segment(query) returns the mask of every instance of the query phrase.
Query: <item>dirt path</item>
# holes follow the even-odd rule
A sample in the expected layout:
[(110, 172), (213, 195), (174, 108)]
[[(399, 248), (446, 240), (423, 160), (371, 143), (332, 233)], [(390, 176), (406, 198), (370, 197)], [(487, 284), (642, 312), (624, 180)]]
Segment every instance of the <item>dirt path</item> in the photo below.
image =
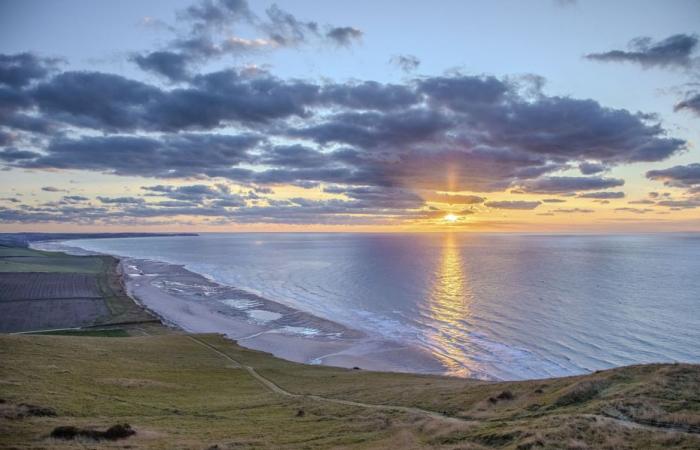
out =
[(313, 395), (296, 394), (286, 390), (272, 381), (259, 374), (253, 367), (243, 365), (240, 362), (206, 342), (188, 334), (188, 337), (199, 344), (208, 348), (233, 363), (238, 367), (244, 368), (247, 372), (269, 390), (274, 393), (294, 398), (307, 398), (317, 401), (372, 409), (376, 410), (393, 411), (401, 412), (423, 416), (447, 422), (465, 424), (475, 424), (475, 421), (452, 417), (432, 411), (411, 407), (392, 405), (369, 404), (365, 403)]

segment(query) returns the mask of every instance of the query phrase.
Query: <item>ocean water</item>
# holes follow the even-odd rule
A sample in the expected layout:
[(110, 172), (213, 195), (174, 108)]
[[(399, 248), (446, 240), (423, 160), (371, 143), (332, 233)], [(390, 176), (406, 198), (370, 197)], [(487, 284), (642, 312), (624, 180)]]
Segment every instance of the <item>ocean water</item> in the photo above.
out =
[(176, 263), (217, 280), (379, 337), (422, 347), (437, 357), (451, 374), (496, 379), (524, 379), (577, 374), (626, 364), (676, 361), (700, 363), (700, 234), (604, 235), (419, 234), (246, 234), (206, 234), (195, 237), (173, 237), (79, 240), (67, 244), (93, 251)]

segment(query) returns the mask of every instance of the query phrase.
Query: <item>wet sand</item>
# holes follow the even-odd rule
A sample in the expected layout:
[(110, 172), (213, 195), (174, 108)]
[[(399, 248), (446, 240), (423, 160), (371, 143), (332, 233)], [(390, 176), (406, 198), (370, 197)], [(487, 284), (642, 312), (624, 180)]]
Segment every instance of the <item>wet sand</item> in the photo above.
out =
[(248, 348), (269, 352), (276, 356), (296, 362), (389, 371), (432, 373), (445, 373), (445, 367), (427, 351), (396, 342), (379, 339), (337, 323), (289, 307), (236, 288), (219, 284), (180, 266), (157, 261), (122, 258), (121, 265), (127, 290), (131, 296), (158, 315), (167, 323), (192, 333), (220, 333)]

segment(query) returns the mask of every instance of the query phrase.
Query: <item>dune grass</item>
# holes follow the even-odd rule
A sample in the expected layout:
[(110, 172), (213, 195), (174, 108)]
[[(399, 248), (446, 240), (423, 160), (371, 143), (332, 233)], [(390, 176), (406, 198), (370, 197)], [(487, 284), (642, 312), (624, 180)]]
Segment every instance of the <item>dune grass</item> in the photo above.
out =
[[(120, 443), (137, 448), (206, 448), (215, 444), (222, 448), (399, 448), (440, 447), (455, 448), (698, 448), (699, 435), (638, 424), (633, 416), (621, 421), (608, 416), (630, 414), (630, 405), (636, 405), (638, 418), (651, 414), (658, 422), (681, 426), (700, 418), (699, 367), (690, 365), (654, 365), (629, 367), (578, 377), (523, 382), (487, 383), (453, 378), (383, 373), (294, 364), (263, 353), (245, 349), (217, 335), (196, 336), (293, 393), (305, 393), (374, 404), (414, 406), (466, 419), (457, 423), (410, 413), (328, 403), (305, 397), (290, 398), (271, 392), (244, 369), (183, 334), (123, 338), (25, 335), (0, 336), (0, 412), (0, 447), (29, 447), (68, 448), (68, 443), (48, 437), (53, 428), (66, 425), (102, 429), (118, 423), (129, 423), (138, 433)], [(55, 409), (56, 416), (9, 418), (20, 403)], [(117, 445), (93, 442), (90, 446)]]

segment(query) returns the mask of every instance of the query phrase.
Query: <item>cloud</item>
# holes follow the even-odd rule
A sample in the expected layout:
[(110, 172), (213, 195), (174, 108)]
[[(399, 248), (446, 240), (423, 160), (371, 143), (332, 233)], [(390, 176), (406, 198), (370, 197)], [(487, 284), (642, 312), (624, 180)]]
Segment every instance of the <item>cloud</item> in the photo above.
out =
[(689, 68), (693, 63), (692, 55), (698, 44), (698, 36), (689, 34), (677, 34), (656, 42), (648, 37), (640, 37), (629, 42), (629, 51), (616, 50), (600, 53), (592, 53), (585, 56), (589, 59), (606, 62), (631, 62), (639, 64), (646, 68), (653, 67), (678, 67)]
[(542, 199), (542, 202), (547, 203), (563, 203), (567, 201), (568, 200), (556, 198), (548, 198), (546, 199)]
[(558, 214), (567, 214), (584, 213), (582, 214), (594, 213), (595, 211), (591, 209), (579, 208), (571, 208), (567, 209), (556, 209), (552, 211), (553, 213)]
[(41, 188), (42, 191), (49, 192), (67, 192), (66, 190), (58, 188), (51, 186), (45, 186)]
[(238, 21), (251, 19), (253, 15), (246, 0), (200, 0), (179, 13), (179, 18), (183, 20), (194, 22), (195, 30), (200, 32), (212, 29), (222, 28)]
[(162, 92), (155, 87), (117, 75), (95, 72), (64, 72), (37, 86), (31, 93), (33, 99), (37, 106), (48, 115), (53, 116), (54, 120), (61, 121), (74, 126), (112, 131), (127, 130), (147, 127), (144, 115), (149, 105), (161, 98)]
[(68, 196), (63, 196), (62, 200), (70, 203), (71, 202), (82, 202), (87, 201), (90, 199), (88, 197), (77, 195), (70, 195)]
[(318, 102), (348, 108), (362, 110), (390, 111), (409, 107), (420, 102), (421, 98), (410, 86), (391, 84), (384, 84), (372, 81), (366, 81), (361, 83), (331, 84), (320, 87)]
[(11, 162), (25, 160), (33, 159), (42, 156), (38, 153), (34, 152), (25, 150), (21, 150), (11, 147), (4, 150), (0, 151), (0, 160)]
[(22, 160), (19, 165), (28, 168), (79, 169), (126, 175), (154, 176), (163, 178), (190, 177), (201, 175), (214, 176), (227, 176), (227, 171), (249, 159), (247, 151), (259, 142), (261, 138), (251, 135), (234, 136), (205, 134), (175, 134), (154, 138), (131, 136), (86, 137), (78, 139), (59, 139), (52, 142), (47, 149), (47, 153), (33, 160)]
[(270, 166), (281, 166), (289, 168), (295, 168), (299, 169), (321, 167), (328, 164), (328, 159), (326, 155), (314, 149), (300, 145), (292, 145), (288, 146), (277, 146), (267, 149), (259, 159), (259, 163)]
[(139, 204), (144, 203), (144, 199), (135, 197), (117, 197), (109, 198), (111, 197), (98, 196), (97, 198), (101, 203), (108, 204), (116, 204), (120, 205), (129, 204)]
[(692, 164), (674, 166), (667, 169), (657, 170), (653, 170), (646, 172), (646, 177), (652, 180), (661, 181), (667, 186), (686, 188), (691, 189), (700, 186), (700, 163), (690, 163)]
[[(322, 34), (318, 23), (299, 19), (291, 13), (284, 10), (275, 4), (266, 9), (263, 16), (256, 15), (245, 0), (201, 0), (179, 12), (178, 17), (185, 27), (164, 27), (176, 35), (159, 50), (134, 55), (131, 60), (143, 70), (148, 71), (172, 81), (178, 82), (188, 79), (193, 71), (191, 66), (204, 64), (210, 60), (229, 55), (239, 55), (255, 51), (262, 51), (288, 47), (296, 47), (309, 42), (326, 40), (334, 43), (338, 46), (347, 46), (361, 37), (362, 32), (354, 27), (326, 25), (327, 32)], [(262, 35), (254, 38), (245, 38), (232, 33), (232, 29), (237, 29), (242, 27), (251, 29)]]
[(424, 195), (423, 194), (423, 198), (431, 202), (440, 203), (444, 203), (452, 205), (461, 205), (478, 204), (482, 203), (486, 200), (482, 197), (474, 195), (449, 194), (443, 193), (429, 193)]
[(619, 192), (605, 191), (603, 192), (593, 192), (581, 194), (578, 195), (579, 198), (598, 199), (616, 199), (625, 198), (625, 192)]
[(389, 62), (399, 68), (403, 71), (407, 73), (411, 72), (417, 69), (421, 62), (419, 58), (413, 55), (404, 54), (406, 55), (397, 55), (391, 58)]
[(654, 211), (653, 209), (647, 208), (637, 208), (625, 207), (621, 207), (619, 208), (615, 208), (616, 213), (617, 212), (629, 212), (637, 214), (643, 214)]
[[(686, 142), (670, 137), (651, 115), (606, 107), (595, 101), (545, 95), (539, 88), (541, 81), (465, 75), (427, 77), (395, 83), (356, 80), (345, 82), (282, 79), (263, 69), (191, 70), (198, 58), (214, 57), (225, 45), (254, 46), (256, 41), (220, 35), (234, 21), (278, 23), (281, 39), (264, 34), (266, 42), (288, 45), (322, 37), (326, 27), (299, 20), (276, 7), (261, 18), (242, 8), (243, 2), (204, 1), (180, 18), (193, 28), (170, 42), (167, 49), (135, 56), (133, 61), (177, 84), (153, 84), (110, 73), (83, 71), (50, 72), (25, 82), (0, 86), (0, 117), (3, 126), (1, 158), (4, 167), (47, 170), (78, 170), (202, 183), (185, 186), (155, 185), (144, 190), (142, 197), (99, 197), (101, 206), (64, 205), (67, 218), (76, 218), (80, 206), (86, 214), (84, 220), (119, 220), (117, 212), (130, 219), (200, 215), (223, 221), (303, 221), (368, 223), (421, 220), (441, 217), (446, 212), (431, 210), (425, 202), (465, 205), (478, 204), (501, 209), (536, 209), (541, 202), (485, 202), (484, 193), (513, 189), (546, 194), (571, 194), (622, 186), (623, 180), (598, 176), (558, 177), (552, 174), (578, 167), (584, 175), (593, 175), (630, 162), (659, 161), (686, 149)], [(298, 198), (281, 201), (265, 197), (276, 183), (319, 188), (340, 198), (318, 201)], [(56, 211), (36, 207), (19, 219), (56, 220)], [(245, 186), (246, 192), (234, 193), (210, 183), (223, 180)], [(457, 194), (453, 192), (475, 192), (481, 195)]]
[(170, 51), (156, 51), (145, 54), (133, 56), (133, 60), (143, 71), (149, 71), (174, 81), (181, 81), (190, 78), (188, 67), (189, 61), (186, 55)]
[(542, 203), (538, 201), (490, 201), (485, 203), (485, 206), (492, 208), (499, 209), (527, 210), (531, 210), (536, 208)]
[(700, 206), (700, 199), (688, 199), (684, 200), (664, 200), (657, 202), (657, 205), (662, 206), (668, 207), (676, 209), (692, 209)]
[(4, 54), (0, 54), (0, 86), (4, 85), (13, 88), (21, 88), (30, 84), (31, 82), (45, 78), (54, 68), (58, 61), (54, 59), (41, 58), (29, 53), (18, 53), (13, 55)]
[(624, 185), (624, 180), (612, 178), (592, 177), (547, 177), (523, 183), (521, 187), (527, 192), (536, 193), (569, 193), (579, 191), (586, 191), (616, 187)]
[(675, 111), (686, 110), (690, 111), (699, 116), (700, 116), (700, 93), (695, 93), (684, 100), (675, 105), (674, 109)]
[(357, 41), (361, 39), (363, 35), (362, 31), (353, 27), (345, 26), (343, 27), (334, 27), (327, 31), (326, 37), (337, 45), (345, 47), (351, 45), (355, 41)]
[(604, 165), (599, 163), (585, 162), (581, 162), (578, 167), (580, 171), (583, 175), (592, 175), (603, 172), (608, 168)]
[(221, 207), (235, 207), (246, 206), (243, 196), (231, 192), (229, 186), (224, 184), (217, 184), (213, 186), (201, 184), (194, 185), (174, 186), (165, 185), (144, 186), (140, 189), (147, 191), (152, 196), (166, 197), (177, 202), (160, 202), (158, 206), (175, 207), (192, 206), (203, 205)]

